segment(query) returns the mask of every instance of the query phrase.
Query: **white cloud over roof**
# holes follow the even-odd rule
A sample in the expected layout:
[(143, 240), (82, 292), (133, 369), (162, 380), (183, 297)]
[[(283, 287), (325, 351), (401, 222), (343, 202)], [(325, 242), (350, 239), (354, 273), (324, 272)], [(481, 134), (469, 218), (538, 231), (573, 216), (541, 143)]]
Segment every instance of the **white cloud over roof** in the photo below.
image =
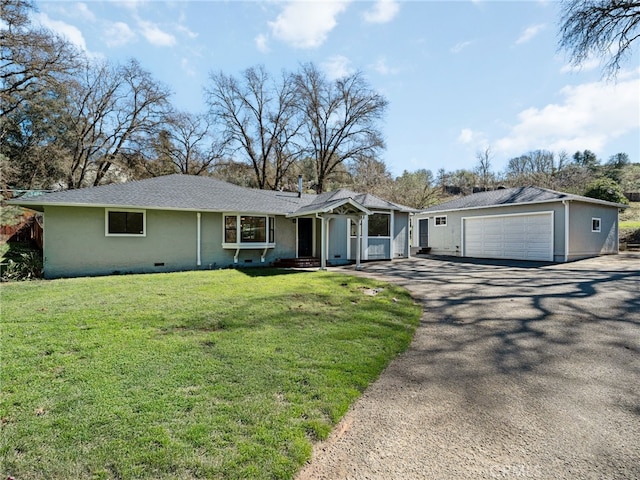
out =
[(141, 33), (150, 44), (157, 46), (172, 46), (176, 44), (176, 39), (173, 35), (162, 30), (159, 26), (152, 22), (144, 20), (138, 20), (138, 26), (141, 31)]
[(75, 26), (60, 20), (51, 19), (46, 13), (38, 13), (33, 16), (35, 21), (44, 27), (54, 32), (63, 37), (80, 49), (88, 53), (88, 51), (85, 39), (80, 29)]
[(364, 19), (369, 23), (386, 23), (392, 20), (397, 14), (400, 8), (400, 4), (395, 0), (377, 0), (371, 9), (367, 10), (364, 14)]
[(275, 21), (268, 22), (272, 35), (276, 38), (297, 48), (314, 48), (319, 46), (326, 40), (328, 33), (337, 26), (337, 16), (346, 9), (348, 2), (344, 1), (332, 1), (328, 2), (312, 1), (292, 1), (286, 5)]
[(515, 44), (520, 44), (527, 43), (547, 27), (545, 24), (538, 24), (527, 27), (521, 34), (520, 37), (516, 40)]
[(566, 86), (559, 92), (562, 97), (562, 101), (539, 108), (533, 107), (525, 109), (518, 114), (518, 122), (510, 128), (509, 134), (495, 142), (496, 150), (508, 155), (517, 155), (528, 151), (542, 148), (554, 151), (566, 150), (570, 152), (587, 148), (596, 152), (602, 151), (610, 141), (640, 128), (640, 97), (638, 93), (640, 89), (640, 71), (636, 71), (631, 78), (621, 79), (617, 84), (602, 81), (573, 86)]
[(118, 47), (126, 45), (131, 42), (136, 38), (136, 35), (129, 25), (123, 22), (116, 22), (110, 23), (103, 29), (103, 37), (107, 46), (112, 47)]
[(268, 53), (270, 50), (268, 43), (268, 37), (264, 34), (259, 34), (259, 35), (255, 37), (255, 43), (258, 50), (263, 53)]
[(337, 79), (342, 78), (349, 75), (354, 73), (355, 71), (351, 65), (351, 61), (346, 57), (341, 55), (337, 55), (330, 58), (326, 61), (321, 64), (322, 67), (329, 79), (333, 80)]
[(461, 52), (461, 51), (474, 43), (473, 39), (472, 41), (465, 41), (459, 42), (450, 49), (451, 52), (456, 54)]

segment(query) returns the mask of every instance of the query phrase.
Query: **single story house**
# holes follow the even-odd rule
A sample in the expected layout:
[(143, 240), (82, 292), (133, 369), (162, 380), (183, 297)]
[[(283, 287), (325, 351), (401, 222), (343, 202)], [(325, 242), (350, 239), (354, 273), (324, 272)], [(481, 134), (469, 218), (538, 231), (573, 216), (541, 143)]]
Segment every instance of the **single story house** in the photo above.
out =
[(467, 257), (527, 260), (537, 261), (563, 262), (605, 254), (618, 254), (618, 212), (626, 205), (535, 187), (519, 187), (477, 193), (431, 207), (415, 215), (413, 237), (413, 245), (427, 249), (433, 254)]
[(321, 269), (329, 262), (334, 264), (355, 261), (359, 267), (361, 260), (390, 259), (409, 256), (410, 242), (409, 218), (412, 209), (366, 194), (360, 194), (344, 189), (317, 195), (307, 194), (301, 192), (281, 192), (245, 188), (209, 177), (176, 174), (131, 182), (50, 193), (9, 202), (44, 213), (44, 273), (47, 278), (101, 275), (117, 273), (160, 272), (269, 264), (285, 258), (319, 257)]

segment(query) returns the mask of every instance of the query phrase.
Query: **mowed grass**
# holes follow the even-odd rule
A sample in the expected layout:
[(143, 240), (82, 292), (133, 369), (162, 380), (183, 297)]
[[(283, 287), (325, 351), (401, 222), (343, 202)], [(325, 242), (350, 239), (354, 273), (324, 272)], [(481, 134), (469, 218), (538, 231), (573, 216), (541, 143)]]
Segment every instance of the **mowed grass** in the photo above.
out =
[(123, 276), (15, 283), (2, 285), (1, 373), (0, 421), (2, 425), (0, 476), (27, 479), (291, 478), (310, 456), (313, 440), (325, 438), (350, 405), (398, 352), (407, 349), (422, 311), (404, 290), (362, 278), (322, 272), (291, 272), (261, 269)]

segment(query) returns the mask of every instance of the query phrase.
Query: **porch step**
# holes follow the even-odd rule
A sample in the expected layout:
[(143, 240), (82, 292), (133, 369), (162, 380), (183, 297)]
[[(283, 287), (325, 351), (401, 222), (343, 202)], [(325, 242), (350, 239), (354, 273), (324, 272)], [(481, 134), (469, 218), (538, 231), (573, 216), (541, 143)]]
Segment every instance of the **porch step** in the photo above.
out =
[(304, 258), (299, 258), (281, 259), (274, 262), (272, 266), (279, 268), (318, 268), (322, 265), (319, 258), (306, 257)]

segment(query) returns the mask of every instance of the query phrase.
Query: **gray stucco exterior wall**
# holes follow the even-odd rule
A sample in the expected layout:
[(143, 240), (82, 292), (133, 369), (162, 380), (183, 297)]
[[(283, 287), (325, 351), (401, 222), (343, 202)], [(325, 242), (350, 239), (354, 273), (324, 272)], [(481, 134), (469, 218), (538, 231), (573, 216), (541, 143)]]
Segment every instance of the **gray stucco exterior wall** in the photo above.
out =
[[(550, 203), (548, 204), (522, 205), (488, 208), (475, 209), (429, 214), (429, 244), (432, 254), (462, 256), (462, 219), (464, 218), (499, 215), (508, 215), (544, 212), (553, 212), (554, 248), (554, 261), (564, 261), (564, 205), (560, 203)], [(445, 226), (434, 225), (434, 216), (447, 216), (447, 222)], [(417, 222), (420, 217), (425, 219), (426, 215), (418, 215), (415, 221)]]
[[(553, 212), (553, 259), (556, 263), (565, 261), (565, 236), (566, 226), (565, 222), (566, 206), (561, 201), (535, 204), (473, 209), (415, 215), (414, 222), (418, 226), (419, 219), (428, 218), (429, 245), (432, 254), (462, 256), (462, 219), (475, 217), (532, 213)], [(610, 206), (571, 201), (567, 203), (569, 210), (568, 226), (569, 236), (568, 241), (569, 247), (566, 260), (572, 260), (604, 254), (613, 254), (618, 252), (618, 209)], [(591, 232), (592, 218), (600, 218), (601, 232)], [(446, 225), (435, 225), (434, 216), (447, 216)]]
[[(146, 236), (105, 236), (105, 209), (97, 207), (62, 207), (46, 206), (45, 210), (44, 267), (46, 278), (103, 275), (118, 273), (141, 273), (218, 268), (233, 265), (235, 250), (222, 248), (223, 236), (223, 215), (219, 213), (202, 212), (200, 221), (201, 231), (200, 255), (201, 265), (197, 265), (197, 212), (185, 211), (146, 210)], [(238, 265), (250, 266), (268, 264), (278, 258), (295, 256), (295, 225), (289, 220), (281, 216), (275, 216), (275, 233), (276, 247), (267, 250), (265, 262), (261, 263), (262, 249), (241, 250), (238, 259)]]
[[(568, 261), (597, 255), (618, 253), (618, 210), (612, 207), (576, 202), (571, 202), (569, 214), (569, 244)], [(592, 221), (595, 217), (600, 219), (600, 232), (592, 232)]]

